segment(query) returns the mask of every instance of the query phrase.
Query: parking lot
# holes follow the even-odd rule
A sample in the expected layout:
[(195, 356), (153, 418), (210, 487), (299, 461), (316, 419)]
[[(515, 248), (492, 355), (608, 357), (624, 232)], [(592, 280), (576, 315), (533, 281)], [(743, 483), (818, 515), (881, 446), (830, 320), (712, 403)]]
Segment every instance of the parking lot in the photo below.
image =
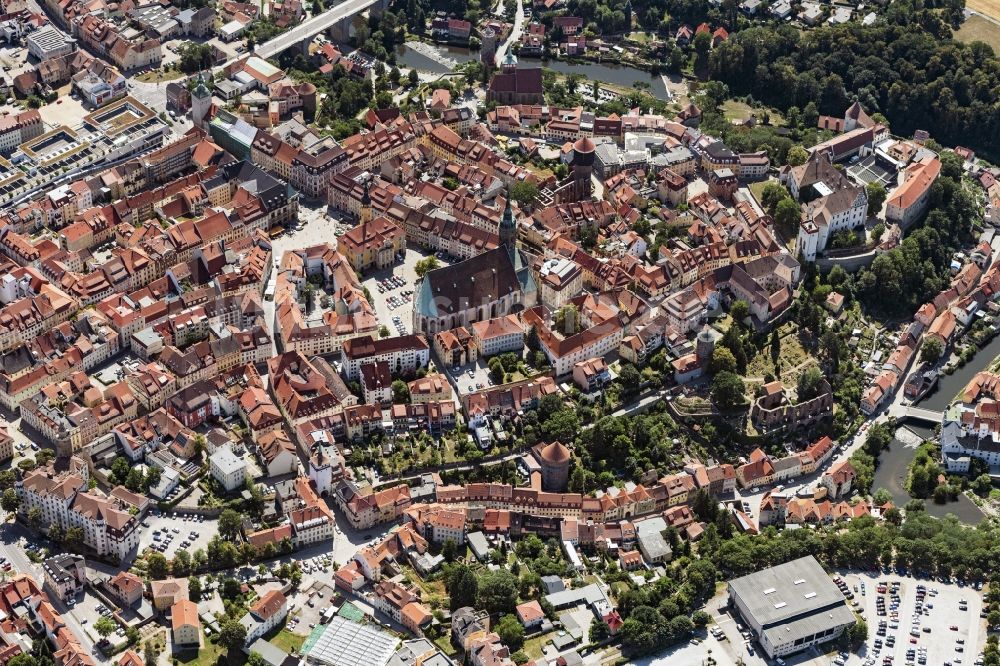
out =
[[(415, 264), (430, 255), (426, 252), (412, 247), (406, 247), (403, 261), (383, 270), (366, 272), (362, 284), (367, 288), (372, 300), (371, 304), (375, 308), (379, 323), (388, 326), (391, 336), (405, 335), (412, 331), (413, 293), (408, 294), (404, 292), (415, 292), (416, 277)], [(441, 267), (451, 265), (452, 261), (447, 256), (439, 256), (438, 261)]]
[[(101, 638), (91, 624), (100, 617), (111, 617), (116, 608), (108, 608), (95, 596), (91, 594), (77, 595), (75, 602), (69, 607), (70, 611), (95, 643)], [(118, 643), (125, 635), (125, 629), (120, 624), (115, 633), (108, 639)]]
[(22, 47), (18, 45), (5, 45), (0, 48), (0, 65), (6, 75), (12, 79), (32, 67), (28, 60), (29, 54), (26, 47)]
[[(375, 286), (379, 296), (384, 302), (381, 306), (393, 313), (389, 319), (380, 319), (381, 322), (389, 328), (391, 334), (398, 336), (407, 335), (412, 327), (412, 315), (403, 317), (406, 312), (412, 313), (412, 303), (414, 291), (414, 283), (408, 283), (400, 274), (394, 273), (386, 277), (376, 280)], [(376, 297), (369, 286), (369, 291), (375, 299)]]
[(457, 368), (447, 368), (446, 371), (449, 375), (455, 378), (460, 394), (465, 394), (491, 387), (494, 383), (490, 375), (486, 358), (479, 358), (476, 362), (464, 365)]
[(290, 631), (303, 635), (308, 635), (311, 629), (320, 623), (323, 612), (328, 608), (335, 595), (335, 590), (326, 584), (317, 582), (297, 594), (292, 601), (294, 609), (290, 614), (286, 628)]
[(199, 548), (206, 549), (211, 538), (216, 532), (216, 520), (199, 516), (175, 513), (168, 515), (154, 515), (153, 511), (144, 521), (139, 543), (140, 553), (147, 547), (152, 547), (161, 552), (169, 559), (181, 548), (192, 554)]
[[(974, 664), (984, 645), (986, 636), (984, 621), (980, 616), (982, 609), (982, 594), (970, 586), (891, 575), (873, 576), (865, 574), (848, 574), (842, 577), (859, 605), (869, 627), (869, 639), (858, 655), (852, 655), (847, 664), (884, 664), (888, 656), (893, 664), (915, 663), (919, 666), (932, 666)], [(885, 594), (878, 594), (880, 580), (890, 584)], [(881, 615), (878, 606), (880, 596), (883, 600), (885, 615)], [(898, 592), (894, 596), (891, 585), (899, 582)], [(885, 621), (884, 631), (879, 627)]]
[[(784, 662), (790, 666), (974, 666), (986, 640), (985, 621), (980, 616), (983, 607), (981, 593), (972, 587), (889, 574), (850, 573), (833, 574), (841, 579), (851, 597), (847, 601), (867, 622), (869, 634), (866, 644), (843, 660), (837, 652), (823, 653), (814, 648), (784, 658)], [(710, 633), (701, 644), (684, 647), (686, 655), (709, 649), (720, 664), (742, 663), (748, 666), (761, 666), (777, 663), (766, 658), (757, 642), (747, 643), (741, 633), (745, 627), (739, 617), (730, 614), (723, 608), (726, 601), (724, 593), (713, 600), (708, 608), (720, 633), (719, 638)], [(882, 596), (886, 615), (879, 615), (877, 598)], [(878, 595), (879, 581), (889, 582), (884, 595)], [(897, 599), (890, 593), (893, 581), (899, 582)], [(918, 594), (920, 585), (925, 587), (923, 601)], [(884, 633), (880, 631), (879, 621), (886, 621)], [(966, 610), (960, 610), (964, 599)]]

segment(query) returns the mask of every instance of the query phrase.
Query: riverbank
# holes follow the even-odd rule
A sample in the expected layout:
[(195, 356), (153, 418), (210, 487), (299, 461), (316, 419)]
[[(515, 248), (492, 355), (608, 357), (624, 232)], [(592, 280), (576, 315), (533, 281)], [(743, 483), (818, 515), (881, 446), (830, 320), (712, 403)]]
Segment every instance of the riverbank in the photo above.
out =
[[(993, 337), (969, 360), (950, 374), (941, 373), (935, 387), (912, 405), (934, 411), (944, 411), (977, 373), (991, 367), (1000, 355), (1000, 337)], [(895, 505), (904, 506), (911, 498), (905, 486), (909, 466), (913, 459), (918, 443), (899, 436), (905, 428), (900, 428), (889, 448), (881, 454), (872, 489), (884, 488), (892, 495)], [(963, 493), (957, 501), (938, 504), (929, 499), (925, 503), (928, 514), (940, 518), (952, 513), (961, 521), (970, 524), (977, 524), (985, 517), (983, 511)], [(934, 430), (910, 426), (908, 430), (916, 432), (922, 439), (934, 438)]]
[(969, 382), (978, 372), (988, 369), (1000, 355), (1000, 336), (996, 336), (980, 349), (976, 353), (970, 360), (950, 374), (942, 374), (935, 387), (922, 399), (913, 405), (934, 411), (943, 411), (954, 398)]
[[(622, 94), (636, 89), (636, 84), (658, 99), (671, 102), (675, 97), (668, 87), (669, 79), (662, 75), (655, 75), (637, 68), (606, 61), (600, 62), (581, 60), (570, 61), (523, 58), (521, 63), (536, 63), (541, 67), (563, 76), (578, 74), (588, 81), (599, 81), (603, 87)], [(454, 67), (479, 58), (479, 52), (456, 46), (433, 44), (411, 40), (396, 48), (397, 63), (401, 69), (414, 69), (435, 74), (448, 74)]]
[[(873, 482), (873, 492), (882, 487), (890, 493), (893, 503), (898, 507), (904, 507), (912, 498), (906, 490), (906, 483), (909, 466), (921, 441), (926, 438), (934, 436), (932, 431), (917, 432), (913, 437), (913, 428), (900, 427), (887, 449), (881, 453)], [(985, 517), (983, 513), (969, 498), (963, 494), (955, 501), (950, 501), (944, 504), (937, 504), (932, 499), (925, 500), (926, 510), (928, 514), (937, 518), (943, 518), (949, 514), (953, 514), (964, 523), (976, 525)]]

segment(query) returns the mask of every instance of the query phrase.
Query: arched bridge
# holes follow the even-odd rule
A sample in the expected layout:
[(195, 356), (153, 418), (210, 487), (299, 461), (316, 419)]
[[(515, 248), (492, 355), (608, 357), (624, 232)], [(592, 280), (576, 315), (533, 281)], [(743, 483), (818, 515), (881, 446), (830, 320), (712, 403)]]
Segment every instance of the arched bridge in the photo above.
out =
[(254, 53), (264, 59), (269, 59), (293, 46), (309, 42), (317, 35), (330, 29), (336, 38), (344, 42), (348, 37), (347, 30), (354, 16), (370, 8), (379, 13), (388, 7), (388, 0), (347, 0), (321, 13), (306, 20), (283, 33), (255, 47)]

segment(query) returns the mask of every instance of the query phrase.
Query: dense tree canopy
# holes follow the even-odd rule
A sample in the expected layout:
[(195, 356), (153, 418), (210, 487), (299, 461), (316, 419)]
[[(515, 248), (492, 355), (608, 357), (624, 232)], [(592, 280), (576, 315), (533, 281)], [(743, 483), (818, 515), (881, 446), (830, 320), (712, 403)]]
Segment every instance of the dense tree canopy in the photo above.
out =
[(446, 586), (449, 595), (451, 611), (466, 606), (474, 606), (478, 591), (478, 582), (476, 576), (466, 564), (455, 564), (448, 569), (445, 576)]
[(745, 390), (743, 380), (737, 375), (731, 372), (723, 371), (716, 375), (712, 382), (711, 391), (712, 398), (721, 409), (730, 409), (743, 403)]
[(514, 611), (517, 602), (518, 590), (518, 582), (516, 577), (506, 570), (485, 572), (478, 577), (477, 607), (485, 609), (492, 613), (510, 613)]
[(710, 62), (712, 78), (726, 83), (734, 95), (751, 95), (756, 99), (785, 111), (793, 107), (803, 109), (814, 102), (819, 113), (841, 117), (853, 98), (861, 101), (869, 115), (880, 112), (887, 117), (896, 135), (909, 136), (917, 129), (928, 129), (939, 142), (949, 145), (967, 145), (983, 153), (995, 152), (1000, 144), (1000, 113), (996, 112), (1000, 91), (1000, 62), (988, 45), (978, 42), (966, 45), (950, 40), (951, 29), (941, 18), (960, 13), (961, 0), (948, 0), (945, 14), (934, 13), (929, 2), (916, 11), (910, 2), (893, 3), (885, 13), (888, 22), (869, 26), (853, 23), (801, 32), (790, 26), (760, 26), (742, 30), (712, 51)]

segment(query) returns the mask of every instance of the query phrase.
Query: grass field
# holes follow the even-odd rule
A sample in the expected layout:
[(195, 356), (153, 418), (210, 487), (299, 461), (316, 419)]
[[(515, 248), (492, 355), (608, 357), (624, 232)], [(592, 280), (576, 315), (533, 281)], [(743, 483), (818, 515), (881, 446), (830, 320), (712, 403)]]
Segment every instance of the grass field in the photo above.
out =
[(172, 660), (185, 666), (241, 666), (246, 663), (246, 656), (241, 650), (231, 651), (228, 655), (226, 649), (214, 642), (204, 637), (203, 641), (204, 645), (198, 650), (190, 649), (171, 655)]
[(1000, 0), (967, 0), (966, 5), (968, 9), (976, 11), (1000, 21)]
[(733, 100), (727, 100), (722, 106), (722, 111), (726, 120), (731, 122), (736, 121), (743, 121), (748, 119), (752, 113), (756, 113), (757, 119), (761, 123), (765, 112), (769, 117), (769, 121), (771, 125), (776, 126), (784, 125), (784, 119), (777, 111), (760, 107), (752, 107), (744, 102)]
[(294, 634), (286, 629), (282, 629), (278, 634), (270, 638), (270, 642), (280, 649), (288, 653), (297, 652), (305, 641), (307, 637)]
[(749, 184), (749, 188), (752, 193), (759, 204), (763, 207), (761, 203), (762, 193), (765, 186), (772, 181), (768, 180), (761, 181), (757, 181)]
[(544, 634), (527, 639), (521, 648), (530, 659), (540, 659), (543, 655), (543, 648), (552, 638), (554, 634), (550, 633)]
[(810, 359), (808, 352), (803, 348), (794, 330), (794, 326), (786, 324), (780, 329), (781, 343), (777, 367), (772, 360), (769, 345), (760, 353), (748, 361), (747, 377), (761, 377), (769, 373), (780, 379), (788, 386), (794, 386), (799, 374), (808, 366)]
[[(990, 45), (996, 52), (1000, 52), (1000, 25), (980, 16), (972, 15), (963, 23), (961, 28), (954, 35), (956, 39), (965, 43), (976, 41), (981, 41)], [(990, 2), (1000, 8), (1000, 0)]]
[(170, 81), (182, 78), (184, 74), (178, 70), (162, 71), (158, 69), (154, 69), (143, 73), (137, 76), (136, 79), (142, 82), (149, 83), (156, 83)]

